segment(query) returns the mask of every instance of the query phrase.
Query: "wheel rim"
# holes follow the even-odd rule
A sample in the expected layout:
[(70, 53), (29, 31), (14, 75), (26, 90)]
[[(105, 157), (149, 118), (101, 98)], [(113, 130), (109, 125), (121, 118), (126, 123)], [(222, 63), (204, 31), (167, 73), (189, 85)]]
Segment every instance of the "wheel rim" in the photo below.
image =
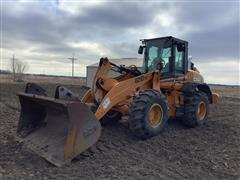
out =
[(206, 115), (207, 110), (206, 105), (204, 101), (201, 101), (198, 106), (198, 114), (199, 120), (204, 120), (204, 119)]
[(161, 123), (163, 116), (163, 112), (162, 107), (158, 104), (153, 104), (150, 109), (149, 112), (148, 116), (149, 123), (151, 126), (151, 127), (155, 128), (159, 126)]

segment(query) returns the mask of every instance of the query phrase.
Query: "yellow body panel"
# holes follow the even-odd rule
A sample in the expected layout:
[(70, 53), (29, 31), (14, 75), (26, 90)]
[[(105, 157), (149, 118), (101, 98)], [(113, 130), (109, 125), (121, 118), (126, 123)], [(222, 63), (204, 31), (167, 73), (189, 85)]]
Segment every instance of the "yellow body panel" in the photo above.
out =
[[(168, 107), (168, 113), (169, 117), (174, 117), (176, 108), (184, 104), (184, 100), (183, 93), (180, 91), (186, 82), (202, 83), (204, 82), (203, 78), (199, 72), (194, 71), (190, 70), (183, 76), (176, 78), (172, 78), (160, 80), (160, 71), (146, 73), (139, 76), (132, 76), (128, 74), (122, 75), (116, 78), (108, 78), (107, 73), (113, 68), (107, 58), (101, 58), (98, 69), (93, 82), (92, 89), (88, 91), (85, 95), (82, 100), (83, 102), (88, 104), (91, 106), (94, 101), (97, 102), (98, 106), (95, 116), (99, 120), (108, 112), (113, 109), (128, 115), (132, 100), (132, 97), (139, 93), (139, 91), (147, 89), (154, 89), (159, 91), (164, 90)], [(217, 100), (218, 96), (213, 93), (213, 99), (214, 104)]]

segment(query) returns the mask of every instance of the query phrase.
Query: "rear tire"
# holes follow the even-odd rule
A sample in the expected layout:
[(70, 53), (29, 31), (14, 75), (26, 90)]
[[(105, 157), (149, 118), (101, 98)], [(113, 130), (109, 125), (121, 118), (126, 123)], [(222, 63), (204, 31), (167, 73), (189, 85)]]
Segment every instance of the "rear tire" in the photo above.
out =
[(166, 102), (164, 100), (159, 92), (155, 90), (146, 90), (141, 92), (135, 97), (134, 98), (130, 113), (129, 119), (129, 123), (130, 129), (133, 133), (133, 134), (142, 139), (146, 139), (157, 135), (162, 131), (167, 121), (168, 117), (168, 111)]
[(185, 94), (184, 101), (185, 106), (184, 107), (184, 115), (182, 119), (183, 124), (190, 128), (202, 125), (207, 123), (208, 116), (209, 112), (209, 102), (208, 97), (205, 93), (201, 92), (197, 92), (199, 93), (191, 94)]

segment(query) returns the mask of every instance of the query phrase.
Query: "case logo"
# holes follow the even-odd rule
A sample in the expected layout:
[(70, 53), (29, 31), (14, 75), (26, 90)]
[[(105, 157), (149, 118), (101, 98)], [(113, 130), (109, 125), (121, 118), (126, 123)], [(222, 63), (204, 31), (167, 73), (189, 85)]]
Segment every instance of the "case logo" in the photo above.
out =
[(141, 76), (136, 78), (135, 79), (135, 83), (138, 83), (147, 79), (147, 77), (145, 76)]

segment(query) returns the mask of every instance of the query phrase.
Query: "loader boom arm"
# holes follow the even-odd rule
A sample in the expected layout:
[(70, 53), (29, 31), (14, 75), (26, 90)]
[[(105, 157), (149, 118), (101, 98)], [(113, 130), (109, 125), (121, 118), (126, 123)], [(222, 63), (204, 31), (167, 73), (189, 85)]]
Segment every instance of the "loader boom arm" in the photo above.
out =
[[(92, 103), (97, 102), (98, 105), (95, 114), (97, 120), (99, 120), (107, 113), (112, 109), (116, 109), (124, 114), (128, 114), (127, 110), (129, 110), (131, 99), (138, 91), (147, 87), (156, 89), (160, 91), (160, 84), (159, 80), (160, 76), (159, 70), (158, 72), (151, 72), (144, 74), (139, 75), (135, 74), (130, 70), (124, 72), (127, 73), (122, 75), (131, 77), (126, 79), (120, 80), (122, 79), (108, 77), (108, 73), (112, 68), (112, 66), (116, 66), (109, 62), (107, 58), (101, 58), (98, 69), (94, 78), (92, 86), (92, 89), (87, 92), (83, 98), (81, 102), (88, 103)], [(153, 82), (152, 79), (157, 79)]]
[(120, 82), (114, 86), (112, 88), (104, 97), (97, 110), (95, 114), (95, 115), (98, 120), (102, 118), (109, 110), (118, 104), (133, 97), (139, 88), (142, 87), (150, 81), (152, 80), (153, 73), (148, 73), (143, 75), (142, 75), (129, 79), (125, 81)]

